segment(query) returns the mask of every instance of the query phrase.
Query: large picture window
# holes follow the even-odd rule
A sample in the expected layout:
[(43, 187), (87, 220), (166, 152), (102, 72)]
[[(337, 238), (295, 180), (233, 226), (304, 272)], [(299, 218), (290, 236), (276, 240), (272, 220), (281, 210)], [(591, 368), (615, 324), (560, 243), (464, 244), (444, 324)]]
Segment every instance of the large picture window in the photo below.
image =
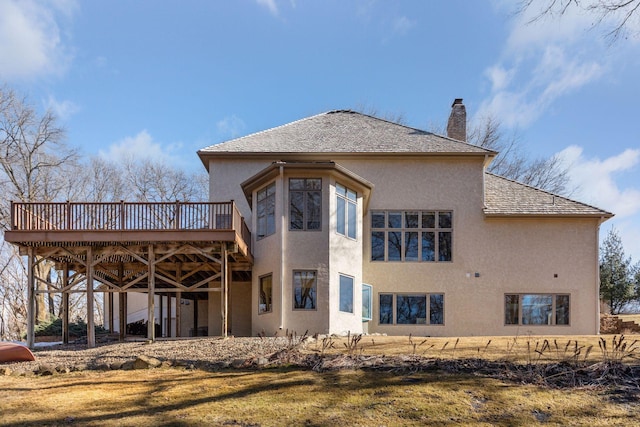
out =
[(339, 310), (342, 312), (353, 313), (354, 287), (354, 280), (351, 276), (340, 275), (339, 286)]
[(399, 325), (410, 324), (421, 324), (440, 325), (444, 324), (444, 294), (417, 294), (379, 294), (379, 324), (395, 324)]
[(451, 211), (373, 211), (371, 215), (371, 261), (438, 262), (447, 262), (452, 261), (452, 229), (453, 223)]
[(275, 183), (272, 183), (257, 192), (257, 238), (258, 240), (275, 233)]
[(290, 230), (321, 230), (321, 214), (322, 182), (320, 178), (290, 178), (289, 183), (290, 213)]
[(259, 278), (259, 313), (266, 313), (272, 311), (272, 275), (268, 275)]
[(569, 325), (570, 313), (570, 298), (568, 294), (507, 294), (505, 297), (505, 325)]
[(338, 234), (346, 236), (353, 239), (356, 239), (357, 233), (357, 193), (339, 184), (336, 184), (336, 213), (337, 223), (336, 225)]
[(294, 271), (293, 276), (294, 300), (294, 309), (305, 310), (316, 310), (317, 286), (317, 275), (315, 271)]

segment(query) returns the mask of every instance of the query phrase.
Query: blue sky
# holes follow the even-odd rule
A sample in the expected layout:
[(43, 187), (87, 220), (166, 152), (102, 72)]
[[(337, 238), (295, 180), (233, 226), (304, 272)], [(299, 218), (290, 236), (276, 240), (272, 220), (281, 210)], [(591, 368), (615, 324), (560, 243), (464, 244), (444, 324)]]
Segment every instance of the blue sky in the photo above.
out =
[[(356, 1), (248, 0), (226, 1), (150, 1), (0, 0), (0, 81), (28, 96), (37, 107), (54, 109), (67, 130), (69, 144), (80, 147), (84, 154), (155, 156), (192, 170), (203, 168), (194, 152), (206, 146), (332, 109), (374, 109), (383, 114), (401, 114), (410, 126), (427, 129), (445, 123), (453, 98), (463, 97), (472, 122), (490, 114), (500, 119), (507, 132), (517, 132), (532, 157), (558, 155), (570, 166), (574, 198), (616, 213), (602, 228), (603, 235), (614, 225), (621, 233), (627, 253), (640, 262), (640, 132), (638, 128), (640, 89), (640, 33), (632, 33), (613, 44), (603, 37), (609, 23), (593, 28), (594, 17), (572, 8), (561, 20), (547, 19), (528, 25), (530, 16), (513, 15), (513, 1), (396, 1), (370, 0)], [(640, 30), (640, 19), (633, 20), (631, 30)]]

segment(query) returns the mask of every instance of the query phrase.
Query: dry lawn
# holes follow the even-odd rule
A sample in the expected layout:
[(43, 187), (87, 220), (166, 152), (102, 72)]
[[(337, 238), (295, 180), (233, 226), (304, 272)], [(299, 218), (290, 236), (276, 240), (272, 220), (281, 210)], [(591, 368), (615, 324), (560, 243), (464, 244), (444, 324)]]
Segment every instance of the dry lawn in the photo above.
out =
[[(43, 377), (0, 376), (0, 425), (91, 425), (173, 426), (208, 425), (243, 426), (317, 425), (529, 425), (533, 424), (610, 426), (617, 425), (640, 425), (640, 400), (637, 394), (624, 393), (614, 387), (594, 387), (555, 389), (472, 375), (451, 374), (439, 371), (403, 374), (375, 371), (347, 370), (321, 373), (294, 368), (278, 368), (253, 371), (233, 370), (213, 372), (175, 368), (141, 371), (90, 371)], [(508, 360), (526, 363), (547, 363), (541, 358), (561, 360), (578, 348), (583, 355), (591, 345), (588, 360), (603, 361), (605, 356), (598, 344), (600, 337), (555, 337), (431, 338), (366, 336), (356, 343), (343, 338), (307, 344), (306, 352), (398, 355), (415, 354), (445, 359), (478, 357), (493, 360)], [(604, 337), (607, 343), (610, 358), (613, 337)], [(626, 337), (627, 348), (638, 337)], [(627, 363), (637, 363), (633, 351)]]
[(23, 378), (0, 377), (0, 425), (86, 425), (93, 426), (116, 425), (155, 426), (212, 425), (245, 426), (306, 425), (508, 425), (529, 425), (543, 422), (558, 425), (638, 425), (640, 421), (640, 405), (636, 402), (616, 402), (616, 395), (602, 390), (578, 389), (571, 392), (516, 385), (486, 378), (428, 373), (401, 376), (378, 372), (346, 371), (323, 373), (295, 370), (277, 370), (212, 373), (174, 369), (160, 369), (145, 371), (90, 372), (60, 376)]

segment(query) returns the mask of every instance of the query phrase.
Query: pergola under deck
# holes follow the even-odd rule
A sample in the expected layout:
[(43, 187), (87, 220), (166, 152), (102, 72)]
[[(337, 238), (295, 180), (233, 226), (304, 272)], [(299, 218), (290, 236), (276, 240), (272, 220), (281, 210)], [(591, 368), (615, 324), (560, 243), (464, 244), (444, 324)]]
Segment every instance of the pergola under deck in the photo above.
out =
[[(21, 254), (28, 257), (28, 345), (32, 348), (35, 341), (35, 296), (39, 293), (61, 293), (63, 305), (63, 340), (68, 340), (69, 293), (86, 292), (87, 304), (88, 347), (95, 346), (94, 317), (94, 292), (104, 292), (110, 296), (110, 306), (113, 311), (113, 293), (119, 293), (120, 334), (122, 338), (126, 327), (126, 297), (128, 292), (146, 292), (148, 296), (148, 339), (155, 340), (155, 295), (174, 295), (177, 301), (199, 293), (219, 292), (221, 299), (221, 334), (226, 337), (228, 326), (229, 282), (233, 276), (240, 280), (248, 280), (253, 262), (250, 245), (251, 235), (235, 204), (231, 201), (222, 203), (188, 203), (184, 202), (164, 203), (12, 203), (12, 230), (5, 232), (5, 240), (19, 246)], [(39, 263), (52, 261), (61, 278), (58, 285), (47, 283), (47, 289), (38, 289), (35, 281), (44, 281), (35, 274)], [(176, 323), (180, 324), (179, 310), (176, 310)], [(113, 328), (113, 313), (109, 313)], [(177, 336), (181, 328), (176, 327)]]

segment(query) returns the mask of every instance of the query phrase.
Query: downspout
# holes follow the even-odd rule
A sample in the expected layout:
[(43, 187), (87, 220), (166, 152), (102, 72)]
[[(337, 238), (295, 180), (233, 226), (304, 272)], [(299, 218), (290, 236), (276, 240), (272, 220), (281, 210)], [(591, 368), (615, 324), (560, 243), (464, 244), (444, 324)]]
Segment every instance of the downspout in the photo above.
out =
[(600, 227), (602, 223), (607, 219), (601, 216), (599, 222), (596, 228), (596, 249), (595, 253), (596, 257), (595, 263), (596, 269), (596, 282), (595, 280), (596, 288), (596, 305), (595, 309), (596, 313), (596, 318), (595, 322), (596, 330), (596, 335), (600, 335), (600, 287), (599, 258), (599, 241)]
[(284, 170), (283, 164), (279, 166), (279, 174), (282, 196), (280, 238), (280, 269), (279, 273), (280, 277), (280, 323), (279, 330), (283, 330), (284, 326), (285, 297), (284, 288), (284, 275), (285, 241), (284, 235), (286, 223), (285, 212), (286, 205), (285, 202), (285, 195)]

